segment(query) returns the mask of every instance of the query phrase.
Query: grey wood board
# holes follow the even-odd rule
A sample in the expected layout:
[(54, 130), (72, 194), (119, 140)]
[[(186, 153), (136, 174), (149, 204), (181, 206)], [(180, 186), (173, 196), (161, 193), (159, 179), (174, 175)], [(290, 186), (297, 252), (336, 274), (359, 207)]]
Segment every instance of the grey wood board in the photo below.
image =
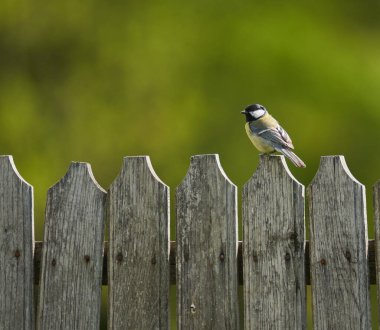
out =
[(145, 156), (138, 157), (125, 157), (121, 172), (109, 189), (108, 201), (109, 233), (109, 255), (108, 262), (109, 292), (109, 300), (108, 325), (109, 329), (168, 329), (169, 259), (169, 187), (162, 183), (153, 170), (149, 157)]
[(34, 243), (33, 214), (33, 187), (21, 178), (15, 166), (12, 156), (0, 156), (0, 329), (34, 329), (33, 284), (33, 247)]
[[(373, 203), (374, 211), (375, 233), (375, 250), (376, 260), (378, 261), (375, 268), (376, 272), (376, 275), (377, 283), (380, 283), (380, 181), (376, 182), (376, 183), (373, 188)], [(380, 315), (380, 285), (377, 285), (377, 299), (378, 303), (377, 310), (378, 315)], [(379, 324), (378, 329), (380, 329), (380, 321)]]
[(176, 190), (177, 233), (177, 329), (239, 329), (239, 313), (237, 293), (238, 280), (237, 275), (237, 206), (236, 187), (226, 176), (220, 164), (218, 155), (201, 155), (191, 157), (190, 167), (184, 179)]
[(350, 172), (343, 156), (327, 156), (321, 158), (319, 170), (308, 188), (308, 192), (310, 219), (310, 260), (313, 306), (313, 315), (314, 329), (371, 329), (367, 252), (367, 225), (365, 187), (354, 178)]
[(48, 191), (45, 216), (44, 241), (42, 256), (42, 265), (37, 322), (38, 329), (98, 329), (100, 321), (101, 289), (105, 210), (106, 192), (96, 183), (89, 164), (73, 162), (65, 176)]
[(306, 310), (304, 258), (305, 241), (304, 216), (304, 186), (295, 179), (290, 172), (283, 156), (274, 156), (262, 155), (257, 170), (249, 181), (243, 187), (243, 277), (245, 329), (306, 329)]

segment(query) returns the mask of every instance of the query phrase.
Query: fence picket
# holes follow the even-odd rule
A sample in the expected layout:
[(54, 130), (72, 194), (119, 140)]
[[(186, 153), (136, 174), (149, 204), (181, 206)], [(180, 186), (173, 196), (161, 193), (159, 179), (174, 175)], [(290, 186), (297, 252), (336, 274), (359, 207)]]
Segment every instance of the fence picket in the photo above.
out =
[[(380, 284), (379, 286), (380, 280), (380, 180), (374, 185), (373, 190), (373, 199), (374, 211), (375, 233), (375, 252), (377, 263), (376, 261), (375, 273), (376, 271), (377, 289), (378, 313), (380, 316)], [(379, 330), (380, 328), (380, 323), (379, 325)]]
[(109, 302), (108, 325), (109, 329), (168, 329), (169, 260), (169, 187), (162, 183), (153, 170), (149, 157), (143, 156), (139, 157), (125, 157), (121, 172), (109, 189), (108, 203), (109, 207), (109, 253), (108, 264), (109, 274)]
[(243, 270), (245, 313), (245, 329), (306, 329), (305, 294), (304, 250), (304, 186), (295, 179), (290, 172), (283, 156), (272, 156), (262, 155), (260, 159), (260, 164), (253, 176), (243, 187)]
[(237, 289), (237, 213), (236, 186), (230, 182), (221, 167), (218, 155), (200, 155), (191, 157), (190, 167), (184, 179), (176, 191), (177, 223), (177, 325), (178, 329), (239, 329)]
[(350, 172), (343, 156), (322, 157), (319, 169), (308, 189), (311, 234), (310, 241), (310, 260), (313, 306), (313, 313), (314, 329), (371, 329), (367, 256), (367, 228), (365, 187), (354, 178)]
[(33, 284), (33, 248), (34, 244), (33, 225), (33, 187), (21, 178), (15, 166), (12, 156), (0, 156), (0, 329), (34, 329)]
[(96, 182), (92, 174), (90, 165), (85, 163), (72, 163), (66, 175), (48, 191), (45, 219), (44, 238), (40, 287), (40, 297), (37, 320), (37, 329), (98, 329), (100, 320), (102, 261), (104, 230), (104, 214), (106, 193)]

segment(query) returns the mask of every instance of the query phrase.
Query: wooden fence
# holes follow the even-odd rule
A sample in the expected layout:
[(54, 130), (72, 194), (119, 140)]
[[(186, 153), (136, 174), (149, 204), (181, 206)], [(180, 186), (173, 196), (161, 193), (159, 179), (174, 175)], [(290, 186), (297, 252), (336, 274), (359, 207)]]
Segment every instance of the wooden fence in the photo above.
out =
[[(306, 284), (311, 284), (314, 329), (371, 329), (369, 283), (375, 284), (380, 271), (380, 265), (375, 265), (375, 254), (380, 255), (380, 245), (367, 239), (365, 187), (352, 176), (342, 156), (322, 157), (318, 172), (307, 190), (310, 224), (310, 243), (305, 241), (305, 188), (291, 174), (282, 156), (262, 156), (258, 169), (242, 189), (243, 242), (237, 240), (237, 189), (222, 170), (217, 155), (200, 155), (192, 157), (187, 175), (176, 190), (176, 242), (169, 242), (169, 188), (156, 175), (148, 157), (125, 157), (121, 171), (106, 193), (96, 182), (88, 163), (72, 163), (66, 175), (48, 191), (43, 242), (34, 242), (33, 226), (33, 189), (18, 173), (11, 156), (0, 157), (0, 329), (99, 329), (102, 284), (108, 284), (108, 329), (169, 329), (168, 302), (170, 282), (177, 284), (177, 329), (306, 329)], [(374, 186), (374, 207), (377, 239), (380, 234), (380, 182)], [(244, 306), (244, 320), (239, 320), (238, 285), (243, 284)], [(109, 241), (103, 244), (105, 223), (108, 227)]]

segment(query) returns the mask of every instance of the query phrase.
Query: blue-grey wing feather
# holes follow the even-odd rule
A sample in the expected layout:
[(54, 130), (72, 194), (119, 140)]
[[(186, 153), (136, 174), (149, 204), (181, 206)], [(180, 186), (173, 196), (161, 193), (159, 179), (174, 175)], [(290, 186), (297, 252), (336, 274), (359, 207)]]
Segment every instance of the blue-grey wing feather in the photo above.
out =
[(294, 147), (290, 138), (286, 131), (279, 125), (275, 126), (277, 127), (267, 129), (255, 128), (251, 127), (251, 130), (262, 138), (266, 140), (272, 144), (275, 149), (281, 148), (285, 148), (294, 149)]

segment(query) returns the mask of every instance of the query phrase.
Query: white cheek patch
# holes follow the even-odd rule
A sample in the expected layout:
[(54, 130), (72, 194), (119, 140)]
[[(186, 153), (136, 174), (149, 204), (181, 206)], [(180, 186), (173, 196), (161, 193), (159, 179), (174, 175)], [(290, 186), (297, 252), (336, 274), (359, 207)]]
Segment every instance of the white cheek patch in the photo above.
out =
[(264, 110), (258, 109), (260, 110), (256, 110), (249, 113), (253, 116), (251, 117), (254, 117), (256, 119), (257, 119), (261, 117), (265, 114), (265, 110)]

